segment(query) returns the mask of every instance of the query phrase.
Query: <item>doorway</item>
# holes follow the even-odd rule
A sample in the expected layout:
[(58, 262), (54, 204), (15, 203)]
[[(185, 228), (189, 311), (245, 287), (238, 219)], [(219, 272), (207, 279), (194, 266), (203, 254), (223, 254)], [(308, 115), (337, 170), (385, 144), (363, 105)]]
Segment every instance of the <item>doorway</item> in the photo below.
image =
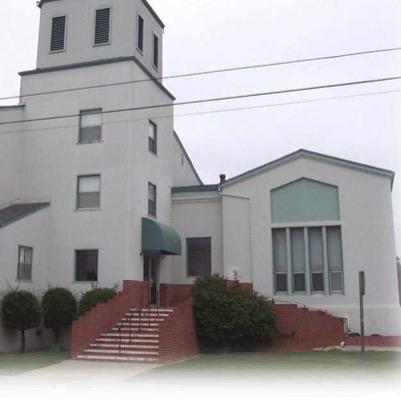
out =
[(149, 301), (150, 305), (158, 307), (159, 305), (159, 287), (160, 289), (159, 280), (159, 257), (152, 255), (144, 255), (144, 281), (149, 284)]

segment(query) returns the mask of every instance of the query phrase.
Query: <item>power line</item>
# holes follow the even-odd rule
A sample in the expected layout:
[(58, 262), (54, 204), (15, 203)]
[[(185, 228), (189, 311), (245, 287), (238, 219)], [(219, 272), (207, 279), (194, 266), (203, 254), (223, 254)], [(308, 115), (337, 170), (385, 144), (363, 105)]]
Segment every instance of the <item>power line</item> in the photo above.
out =
[[(396, 76), (394, 77), (380, 78), (376, 79), (357, 81), (348, 82), (336, 84), (330, 84), (315, 86), (282, 90), (230, 96), (186, 101), (175, 103), (154, 105), (110, 110), (102, 111), (103, 115), (107, 114), (134, 111), (163, 108), (178, 106), (207, 103), (242, 99), (249, 98), (253, 98), (280, 94), (301, 92), (333, 88), (360, 85), (372, 83), (385, 82), (397, 80), (401, 79), (401, 76)], [(24, 120), (17, 120), (5, 122), (0, 122), (0, 126), (5, 125), (28, 123), (40, 121), (46, 121), (63, 119), (68, 118), (76, 118), (80, 116), (79, 112), (78, 114), (63, 115), (61, 116), (46, 117)]]
[[(373, 92), (350, 95), (327, 97), (323, 98), (302, 100), (287, 102), (264, 104), (265, 105), (248, 106), (226, 109), (210, 110), (202, 112), (185, 113), (181, 114), (176, 114), (173, 118), (178, 118), (194, 116), (198, 116), (230, 112), (241, 111), (249, 111), (259, 109), (278, 107), (293, 105), (313, 103), (334, 100), (339, 100), (352, 98), (365, 97), (383, 94), (400, 93), (401, 89), (390, 90)], [(7, 134), (40, 132), (52, 130), (51, 131), (69, 128), (76, 128), (77, 124), (71, 125), (58, 126), (54, 127), (43, 127), (35, 129), (30, 129), (6, 131), (1, 131), (0, 134)], [(113, 125), (123, 123), (132, 122), (147, 121), (149, 120), (149, 116), (145, 118), (129, 119), (103, 122), (101, 126), (108, 125)], [(156, 116), (150, 117), (154, 120), (171, 119), (172, 115), (167, 115), (163, 116)]]
[(397, 51), (401, 50), (401, 47), (394, 47), (396, 48), (391, 48), (363, 51), (350, 53), (346, 53), (328, 56), (309, 58), (290, 60), (278, 62), (260, 64), (219, 69), (180, 74), (170, 75), (159, 78), (151, 78), (129, 81), (125, 81), (109, 84), (104, 84), (66, 89), (51, 91), (31, 93), (29, 94), (4, 97), (0, 97), (0, 101), (16, 99), (22, 99), (35, 96), (62, 93), (85, 90), (134, 84), (152, 81), (156, 81), (160, 82), (164, 80), (193, 77), (228, 72), (232, 72), (244, 70), (257, 69), (284, 65), (327, 60), (364, 55)]

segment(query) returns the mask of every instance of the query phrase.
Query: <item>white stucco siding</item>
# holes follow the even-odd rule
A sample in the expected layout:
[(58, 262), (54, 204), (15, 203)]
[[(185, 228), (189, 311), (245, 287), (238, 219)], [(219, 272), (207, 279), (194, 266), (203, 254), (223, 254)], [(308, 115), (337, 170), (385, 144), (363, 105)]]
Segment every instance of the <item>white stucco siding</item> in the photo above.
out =
[(173, 201), (172, 220), (173, 226), (177, 231), (182, 239), (183, 249), (182, 255), (173, 257), (172, 268), (172, 274), (168, 282), (183, 284), (193, 283), (194, 277), (187, 277), (186, 252), (186, 238), (211, 237), (212, 251), (212, 273), (223, 275), (223, 248), (222, 225), (222, 207), (221, 198), (216, 194), (209, 195), (203, 195), (184, 197), (180, 195), (175, 195)]
[[(328, 310), (349, 318), (351, 331), (358, 331), (358, 270), (365, 270), (367, 277), (367, 329), (369, 333), (390, 334), (401, 333), (401, 319), (396, 276), (394, 235), (392, 218), (390, 178), (379, 176), (333, 164), (304, 158), (300, 158), (223, 188), (223, 194), (250, 197), (251, 223), (251, 250), (252, 270), (249, 274), (253, 277), (253, 282), (256, 290), (267, 296), (275, 296), (273, 286), (273, 263), (271, 229), (270, 190), (304, 177), (338, 186), (340, 202), (340, 221), (342, 233), (345, 291), (344, 295), (280, 296), (275, 298), (298, 302)], [(225, 236), (225, 253), (238, 246), (234, 240), (229, 243)], [(251, 269), (247, 266), (241, 266), (242, 270)]]
[[(162, 56), (163, 30), (140, 0), (129, 1), (123, 0), (89, 0), (81, 1), (78, 8), (75, 1), (67, 0), (61, 0), (44, 3), (41, 10), (37, 64), (38, 69), (76, 63), (119, 57), (137, 56), (156, 77), (162, 76)], [(94, 46), (95, 15), (96, 9), (111, 7), (110, 44)], [(50, 52), (50, 43), (52, 24), (52, 17), (67, 15), (65, 51), (57, 52)], [(144, 45), (143, 55), (137, 49), (137, 16), (139, 12), (145, 20)], [(154, 69), (152, 63), (153, 41), (153, 31), (159, 38), (159, 69)]]

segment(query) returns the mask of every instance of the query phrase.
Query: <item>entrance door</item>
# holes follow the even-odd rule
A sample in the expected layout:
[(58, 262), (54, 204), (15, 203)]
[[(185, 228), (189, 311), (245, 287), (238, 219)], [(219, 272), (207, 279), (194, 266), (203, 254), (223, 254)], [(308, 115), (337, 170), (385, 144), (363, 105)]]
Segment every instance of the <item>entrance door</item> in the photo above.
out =
[(149, 297), (150, 305), (159, 306), (159, 260), (158, 256), (154, 256), (144, 255), (144, 281), (149, 282)]

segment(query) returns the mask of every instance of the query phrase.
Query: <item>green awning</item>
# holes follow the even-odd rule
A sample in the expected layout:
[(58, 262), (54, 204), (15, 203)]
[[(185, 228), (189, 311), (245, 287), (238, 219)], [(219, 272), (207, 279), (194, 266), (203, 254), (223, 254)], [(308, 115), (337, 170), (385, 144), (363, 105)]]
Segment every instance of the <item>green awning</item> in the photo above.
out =
[(142, 218), (142, 250), (143, 254), (173, 255), (181, 255), (181, 239), (177, 232), (172, 228), (153, 219), (149, 218)]

